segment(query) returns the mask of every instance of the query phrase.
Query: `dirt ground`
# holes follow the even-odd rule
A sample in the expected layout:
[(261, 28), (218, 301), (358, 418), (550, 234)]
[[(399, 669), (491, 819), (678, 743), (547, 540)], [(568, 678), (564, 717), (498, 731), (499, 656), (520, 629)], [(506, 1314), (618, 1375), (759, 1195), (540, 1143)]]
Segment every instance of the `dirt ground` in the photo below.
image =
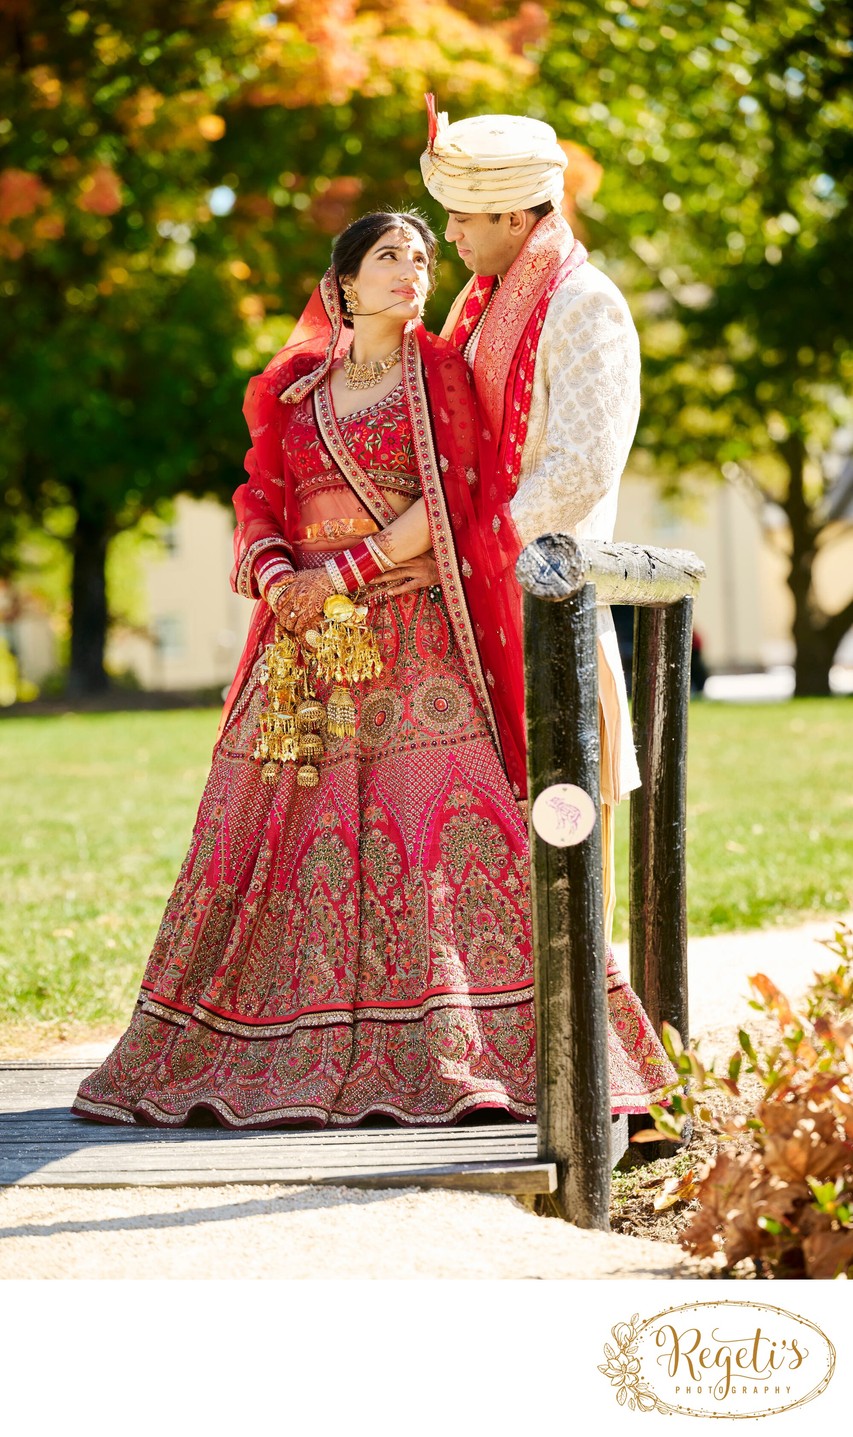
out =
[(602, 1279), (664, 1279), (701, 1275), (696, 1266), (674, 1245), (579, 1229), (562, 1221), (537, 1217), (511, 1197), (497, 1194), (405, 1189), (365, 1191), (350, 1188), (235, 1185), (211, 1188), (76, 1190), (24, 1187), (0, 1191), (0, 1278), (125, 1278), (284, 1279), (305, 1278)]
[[(677, 1176), (684, 1179), (690, 1171), (698, 1181), (711, 1164), (720, 1148), (720, 1140), (711, 1128), (697, 1120), (690, 1141), (682, 1147), (673, 1146), (670, 1156), (664, 1144), (654, 1150), (663, 1154), (651, 1162), (645, 1161), (640, 1146), (632, 1144), (614, 1176), (611, 1209), (611, 1225), (614, 1232), (655, 1241), (677, 1244), (699, 1206), (698, 1200), (680, 1201), (665, 1210), (655, 1210), (655, 1200), (668, 1180)], [(757, 1080), (742, 1072), (739, 1082), (741, 1097), (737, 1099), (718, 1094), (709, 1099), (709, 1105), (722, 1116), (751, 1115), (763, 1090)], [(738, 1050), (737, 1029), (726, 1027), (704, 1035), (704, 1042), (728, 1056)], [(772, 1040), (778, 1031), (772, 1022), (746, 1019), (741, 1025), (749, 1034), (754, 1044)], [(745, 1137), (726, 1141), (728, 1152), (747, 1151), (750, 1145)]]

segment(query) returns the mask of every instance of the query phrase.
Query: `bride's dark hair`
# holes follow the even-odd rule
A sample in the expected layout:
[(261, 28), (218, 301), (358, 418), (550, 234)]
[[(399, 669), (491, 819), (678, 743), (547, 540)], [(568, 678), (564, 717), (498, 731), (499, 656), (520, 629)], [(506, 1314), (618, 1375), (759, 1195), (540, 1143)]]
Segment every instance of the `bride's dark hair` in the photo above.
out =
[(430, 287), (434, 285), (437, 248), (436, 236), (422, 216), (414, 211), (374, 212), (361, 217), (348, 226), (334, 242), (332, 250), (332, 260), (338, 280), (338, 287), (344, 327), (352, 329), (352, 321), (348, 318), (341, 288), (341, 278), (354, 280), (365, 255), (386, 233), (405, 225), (416, 231), (424, 243), (427, 255)]

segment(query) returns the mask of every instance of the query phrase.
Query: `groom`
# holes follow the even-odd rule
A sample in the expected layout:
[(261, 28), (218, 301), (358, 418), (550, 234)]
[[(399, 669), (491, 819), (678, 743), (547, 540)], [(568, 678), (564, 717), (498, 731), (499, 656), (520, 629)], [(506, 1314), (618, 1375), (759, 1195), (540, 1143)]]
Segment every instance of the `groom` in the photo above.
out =
[[(442, 333), (462, 350), (472, 370), (476, 392), (498, 442), (498, 473), (505, 484), (493, 522), (496, 534), (503, 523), (519, 549), (546, 532), (569, 532), (579, 539), (612, 540), (619, 484), (636, 429), (639, 411), (639, 342), (628, 307), (617, 287), (590, 262), (561, 213), (565, 156), (550, 125), (518, 115), (478, 116), (449, 124), (428, 95), (429, 143), (420, 163), (426, 188), (448, 213), (446, 235), (474, 276), (452, 306)], [(606, 933), (610, 933), (615, 897), (612, 864), (612, 806), (639, 783), (624, 681), (610, 609), (598, 609), (602, 838)]]

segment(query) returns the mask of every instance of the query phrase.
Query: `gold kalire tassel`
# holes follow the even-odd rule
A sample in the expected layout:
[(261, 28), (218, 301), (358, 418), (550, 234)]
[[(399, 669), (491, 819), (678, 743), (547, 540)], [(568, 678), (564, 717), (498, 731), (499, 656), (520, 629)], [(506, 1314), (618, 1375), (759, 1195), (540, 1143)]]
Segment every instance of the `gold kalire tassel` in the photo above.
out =
[(297, 772), (297, 785), (301, 787), (314, 788), (319, 782), (319, 772), (314, 762), (324, 753), (322, 738), (316, 731), (326, 722), (326, 713), (321, 703), (308, 691), (308, 673), (305, 669), (304, 697), (296, 709), (296, 724), (298, 731), (298, 756), (302, 761)]
[(278, 781), (283, 763), (295, 761), (299, 756), (296, 714), (294, 710), (297, 692), (304, 684), (304, 677), (298, 666), (299, 647), (295, 640), (283, 630), (277, 627), (275, 643), (267, 646), (264, 665), (259, 676), (267, 685), (267, 705), (260, 716), (254, 758), (262, 762), (261, 779), (264, 784), (274, 786)]
[(375, 636), (365, 625), (368, 609), (366, 605), (356, 605), (347, 595), (333, 594), (324, 603), (325, 620), (315, 646), (315, 659), (318, 675), (334, 684), (327, 702), (328, 733), (340, 737), (353, 737), (356, 731), (356, 707), (348, 685), (381, 673), (382, 665)]
[[(324, 621), (320, 630), (310, 630), (305, 634), (306, 652), (288, 632), (277, 626), (275, 643), (268, 645), (260, 678), (267, 686), (267, 704), (260, 716), (254, 758), (262, 762), (261, 780), (272, 787), (278, 782), (283, 762), (299, 762), (296, 778), (299, 787), (315, 787), (320, 780), (316, 762), (325, 751), (319, 730), (326, 724), (329, 733), (337, 737), (353, 737), (356, 731), (356, 707), (349, 685), (382, 672), (382, 664), (375, 636), (365, 625), (369, 607), (355, 604), (347, 595), (333, 594), (324, 603)], [(326, 710), (310, 689), (309, 666), (313, 664), (319, 677), (333, 684)]]
[(333, 688), (327, 701), (328, 729), (331, 734), (341, 737), (353, 737), (356, 731), (356, 710), (352, 696), (348, 688), (336, 684)]

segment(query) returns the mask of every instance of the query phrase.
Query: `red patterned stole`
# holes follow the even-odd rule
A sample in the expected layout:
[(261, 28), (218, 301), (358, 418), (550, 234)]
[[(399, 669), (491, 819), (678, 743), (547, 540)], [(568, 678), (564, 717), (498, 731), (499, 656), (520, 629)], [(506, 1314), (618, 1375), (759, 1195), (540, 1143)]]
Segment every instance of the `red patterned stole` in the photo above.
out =
[(464, 306), (450, 337), (450, 341), (456, 348), (463, 349), (473, 333), (495, 289), (497, 281), (495, 276), (475, 276), (467, 295)]
[(459, 553), (458, 541), (463, 532), (471, 536), (475, 528), (474, 497), (482, 465), (478, 418), (469, 375), (456, 350), (446, 341), (430, 334), (420, 325), (404, 332), (402, 364), (404, 384), (411, 414), (413, 439), (442, 591), (450, 623), (468, 677), (486, 717), (498, 752), (509, 770), (500, 721), (496, 713), (493, 693), (494, 677), (483, 661), (479, 642), (482, 626), (477, 620), (487, 599), (482, 583), (482, 563), (475, 575)]
[(479, 545), (479, 561), (473, 565), (488, 597), (481, 606), (472, 598), (480, 658), (489, 682), (507, 770), (518, 794), (526, 790), (526, 752), (521, 592), (515, 577), (515, 564), (522, 545), (508, 506), (516, 490), (527, 431), (538, 345), (550, 301), (558, 286), (586, 260), (586, 252), (560, 214), (554, 213), (539, 221), (497, 290), (493, 279), (476, 278), (453, 330), (452, 342), (462, 350), (486, 309), (473, 366), (473, 379), (480, 408), (492, 437), (491, 454), (481, 464), (482, 479), (476, 494), (475, 535), (465, 540), (469, 548)]
[(563, 281), (587, 259), (587, 253), (561, 215), (555, 211), (538, 222), (495, 293), (495, 278), (476, 276), (451, 342), (463, 349), (488, 304), (473, 366), (476, 393), (498, 443), (498, 463), (508, 482), (507, 500), (516, 489), (527, 428), (537, 348), (551, 296)]

